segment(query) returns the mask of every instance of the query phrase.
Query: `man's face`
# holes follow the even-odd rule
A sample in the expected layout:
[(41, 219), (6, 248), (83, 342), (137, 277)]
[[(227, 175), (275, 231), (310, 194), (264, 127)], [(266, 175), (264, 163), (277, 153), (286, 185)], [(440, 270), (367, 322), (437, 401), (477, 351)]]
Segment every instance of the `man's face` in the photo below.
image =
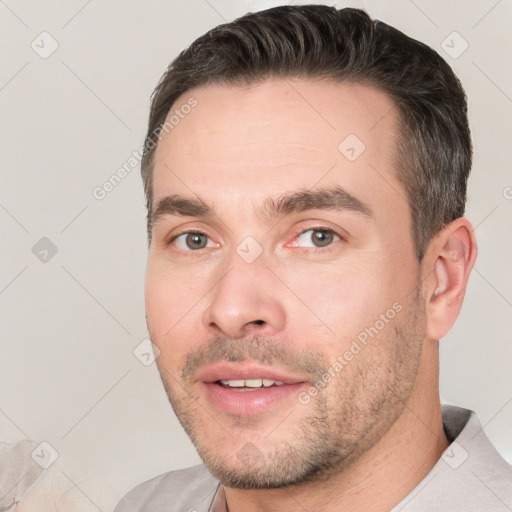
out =
[(425, 323), (419, 284), (419, 267), (411, 234), (411, 220), (405, 192), (393, 170), (397, 116), (391, 100), (382, 92), (364, 85), (291, 80), (272, 80), (248, 87), (212, 86), (192, 90), (177, 101), (173, 111), (193, 95), (198, 105), (161, 139), (155, 154), (153, 197), (154, 224), (147, 271), (146, 294), (147, 319), (153, 343), (159, 348), (158, 367), (173, 408), (207, 466), (225, 485), (244, 488), (263, 488), (303, 482), (347, 466), (379, 441), (400, 416), (414, 386), (420, 360)]

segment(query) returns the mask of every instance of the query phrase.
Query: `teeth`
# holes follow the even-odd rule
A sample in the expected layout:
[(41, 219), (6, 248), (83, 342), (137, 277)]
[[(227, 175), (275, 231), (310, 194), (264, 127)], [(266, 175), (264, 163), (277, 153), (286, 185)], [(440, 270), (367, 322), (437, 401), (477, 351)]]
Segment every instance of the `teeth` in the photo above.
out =
[(262, 379), (252, 379), (248, 380), (245, 380), (245, 386), (248, 387), (255, 388), (262, 387), (263, 385)]
[(220, 383), (226, 386), (230, 387), (239, 388), (244, 387), (255, 388), (275, 386), (281, 386), (285, 384), (283, 382), (266, 379), (248, 379), (246, 380), (221, 380)]
[(243, 380), (229, 380), (225, 381), (221, 381), (221, 383), (230, 387), (244, 387), (245, 385), (245, 381)]

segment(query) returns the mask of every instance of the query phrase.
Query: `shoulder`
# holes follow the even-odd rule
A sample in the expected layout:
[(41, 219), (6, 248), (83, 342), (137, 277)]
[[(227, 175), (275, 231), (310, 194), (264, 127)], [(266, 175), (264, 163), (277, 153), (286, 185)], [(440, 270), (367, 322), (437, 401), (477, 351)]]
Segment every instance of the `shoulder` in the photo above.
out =
[(444, 461), (448, 463), (450, 472), (458, 475), (458, 481), (463, 481), (474, 508), (476, 503), (486, 506), (485, 510), (512, 510), (512, 466), (506, 461), (502, 457), (489, 440), (485, 434), (483, 428), (474, 412), (470, 411), (470, 417), (464, 428), (443, 455)]
[(195, 511), (200, 512), (208, 510), (217, 490), (219, 483), (206, 468), (203, 464), (196, 466), (162, 474), (137, 486), (124, 497), (119, 502), (114, 512), (149, 512), (165, 510), (172, 504), (172, 510), (183, 512)]
[(451, 443), (437, 463), (423, 480), (394, 510), (405, 512), (427, 512), (451, 510), (463, 510), (467, 512), (479, 512), (483, 510), (493, 512), (512, 510), (512, 468), (499, 454), (486, 436), (475, 412), (452, 406), (443, 406), (443, 421), (446, 433)]
[(52, 446), (46, 442), (40, 443), (30, 440), (24, 439), (13, 443), (0, 442), (0, 510), (16, 510), (16, 512), (27, 512), (36, 510), (40, 512), (70, 511), (77, 512), (91, 512), (99, 510), (60, 469), (54, 463), (58, 455)]

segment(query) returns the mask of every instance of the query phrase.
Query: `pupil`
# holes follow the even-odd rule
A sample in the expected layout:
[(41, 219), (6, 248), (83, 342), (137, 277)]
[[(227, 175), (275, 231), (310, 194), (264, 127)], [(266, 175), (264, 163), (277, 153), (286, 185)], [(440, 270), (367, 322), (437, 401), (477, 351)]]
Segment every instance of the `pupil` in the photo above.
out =
[(315, 231), (313, 237), (313, 243), (317, 246), (321, 247), (326, 246), (332, 243), (333, 237), (333, 233), (325, 231)]
[(206, 239), (205, 235), (198, 233), (192, 233), (187, 235), (186, 242), (188, 247), (192, 249), (204, 248), (206, 245)]

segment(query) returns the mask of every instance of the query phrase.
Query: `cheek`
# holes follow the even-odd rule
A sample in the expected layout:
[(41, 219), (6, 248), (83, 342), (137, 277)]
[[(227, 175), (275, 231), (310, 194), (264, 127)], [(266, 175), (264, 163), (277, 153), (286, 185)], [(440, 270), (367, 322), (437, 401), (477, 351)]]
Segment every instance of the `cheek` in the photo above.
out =
[(156, 338), (156, 342), (159, 342), (163, 335), (171, 328), (176, 311), (176, 305), (175, 294), (170, 286), (167, 278), (152, 271), (148, 265), (145, 289), (145, 302), (148, 325), (152, 336)]
[(300, 328), (299, 333), (315, 333), (317, 340), (319, 332), (316, 328), (320, 320), (326, 336), (322, 336), (322, 349), (342, 350), (347, 347), (354, 338), (366, 328), (373, 325), (395, 303), (397, 294), (390, 284), (390, 280), (384, 268), (365, 264), (364, 260), (352, 263), (344, 262), (343, 267), (327, 267), (294, 273), (295, 292), (300, 301), (289, 302), (289, 307), (293, 312), (290, 317), (295, 319)]
[(150, 253), (146, 272), (145, 295), (146, 310), (150, 326), (156, 335), (161, 335), (164, 328), (166, 333), (179, 319), (193, 312), (194, 306), (206, 292), (202, 290), (203, 276), (191, 269), (184, 270), (169, 263), (166, 258), (159, 255), (153, 257)]
[(202, 325), (201, 318), (201, 310), (205, 294), (200, 285), (193, 284), (195, 280), (183, 275), (170, 272), (157, 272), (156, 268), (149, 263), (146, 277), (145, 298), (147, 322), (153, 343), (159, 348), (162, 360), (172, 359), (173, 367), (191, 347), (186, 343), (194, 343), (194, 338), (200, 339), (190, 334), (195, 332), (199, 334)]

